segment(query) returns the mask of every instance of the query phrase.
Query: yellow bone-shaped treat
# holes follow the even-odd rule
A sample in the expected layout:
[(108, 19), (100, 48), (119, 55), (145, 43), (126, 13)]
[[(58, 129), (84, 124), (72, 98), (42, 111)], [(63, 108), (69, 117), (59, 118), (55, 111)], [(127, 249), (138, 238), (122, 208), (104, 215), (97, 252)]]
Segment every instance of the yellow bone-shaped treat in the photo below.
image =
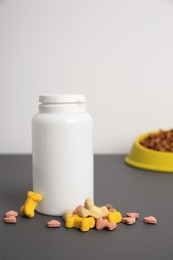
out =
[(108, 216), (109, 211), (108, 210), (106, 206), (100, 207), (95, 206), (93, 200), (90, 198), (88, 198), (85, 202), (84, 207), (81, 207), (80, 211), (79, 209), (79, 215), (82, 217), (86, 217), (90, 216), (96, 219), (101, 218), (99, 217), (104, 217)]
[(35, 211), (34, 213), (36, 207), (38, 203), (38, 202), (42, 200), (42, 196), (38, 193), (35, 193), (31, 191), (30, 190), (27, 194), (27, 198), (24, 204), (24, 205), (21, 206), (20, 211), (21, 214), (30, 218), (34, 217), (35, 213)]
[(83, 218), (81, 217), (77, 214), (73, 214), (72, 211), (68, 210), (65, 210), (63, 214), (63, 217), (65, 221), (65, 227), (70, 228), (77, 228), (84, 232), (89, 231), (90, 228), (94, 228), (95, 226), (95, 219), (92, 217)]
[(118, 223), (122, 221), (122, 216), (120, 212), (116, 211), (117, 212), (111, 212), (111, 211), (107, 214), (109, 215), (105, 218), (110, 222), (108, 223)]

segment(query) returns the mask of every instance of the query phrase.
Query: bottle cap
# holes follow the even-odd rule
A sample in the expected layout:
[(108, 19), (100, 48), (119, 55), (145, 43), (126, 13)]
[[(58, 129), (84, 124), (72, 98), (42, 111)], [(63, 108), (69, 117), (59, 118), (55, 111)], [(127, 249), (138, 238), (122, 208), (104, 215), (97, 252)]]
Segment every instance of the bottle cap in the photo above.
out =
[(87, 102), (85, 96), (82, 94), (78, 95), (68, 94), (43, 94), (39, 96), (39, 102), (46, 104), (49, 103), (47, 104), (57, 103), (61, 104), (68, 103), (85, 103)]

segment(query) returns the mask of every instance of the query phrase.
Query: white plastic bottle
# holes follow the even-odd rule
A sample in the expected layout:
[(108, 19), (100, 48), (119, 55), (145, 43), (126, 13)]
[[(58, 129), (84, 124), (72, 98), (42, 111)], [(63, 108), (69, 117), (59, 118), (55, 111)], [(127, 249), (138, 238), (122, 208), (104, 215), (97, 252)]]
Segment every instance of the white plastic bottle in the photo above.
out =
[(89, 197), (94, 198), (93, 158), (92, 127), (93, 127), (92, 118), (86, 111), (86, 100), (84, 95), (42, 95), (38, 98), (41, 103), (39, 106), (39, 113), (34, 116), (32, 120), (32, 153), (33, 175), (33, 191), (42, 194), (43, 200), (38, 205), (36, 209), (39, 212), (48, 215), (62, 215), (65, 209), (69, 209), (73, 210), (77, 205), (82, 204)]

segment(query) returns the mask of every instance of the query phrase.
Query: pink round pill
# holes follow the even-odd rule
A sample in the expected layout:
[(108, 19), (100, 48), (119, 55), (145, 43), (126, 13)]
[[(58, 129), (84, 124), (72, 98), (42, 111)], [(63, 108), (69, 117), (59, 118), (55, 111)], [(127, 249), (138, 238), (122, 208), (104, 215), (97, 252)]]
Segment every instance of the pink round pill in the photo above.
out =
[(18, 212), (13, 210), (11, 210), (5, 213), (5, 217), (13, 216), (18, 217)]
[(157, 224), (157, 219), (153, 216), (146, 216), (148, 217), (144, 217), (144, 219), (143, 219), (145, 223), (153, 224)]
[(2, 220), (6, 223), (16, 223), (17, 221), (15, 216), (7, 216), (9, 217), (6, 217)]
[(79, 205), (74, 209), (73, 214), (79, 214), (80, 209), (84, 206), (81, 205)]
[(124, 217), (122, 220), (122, 222), (127, 224), (130, 225), (134, 224), (136, 222), (136, 218), (132, 217)]
[(109, 223), (107, 219), (104, 219), (100, 217), (100, 219), (99, 217), (96, 221), (96, 228), (97, 230), (101, 230), (105, 228), (106, 226), (107, 228), (108, 223)]
[(117, 223), (110, 223), (107, 225), (107, 229), (111, 231), (117, 228)]
[(139, 213), (135, 212), (127, 212), (126, 215), (128, 217), (139, 218)]
[(51, 228), (56, 227), (60, 227), (61, 225), (62, 224), (58, 221), (56, 220), (52, 220), (48, 222), (47, 223), (48, 228), (49, 227), (53, 227)]

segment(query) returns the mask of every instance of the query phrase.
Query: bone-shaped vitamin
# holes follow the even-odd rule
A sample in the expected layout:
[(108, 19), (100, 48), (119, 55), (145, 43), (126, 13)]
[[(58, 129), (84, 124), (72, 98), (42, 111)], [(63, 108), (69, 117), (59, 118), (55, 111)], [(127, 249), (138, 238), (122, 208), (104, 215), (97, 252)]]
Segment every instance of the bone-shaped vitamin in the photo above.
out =
[(95, 226), (95, 219), (92, 217), (87, 217), (85, 218), (81, 217), (77, 214), (73, 214), (73, 212), (69, 210), (65, 210), (63, 216), (63, 217), (65, 221), (65, 227), (70, 228), (77, 228), (84, 232), (89, 231), (90, 228), (94, 228)]
[(111, 223), (118, 223), (122, 221), (122, 216), (120, 212), (116, 211), (112, 212), (114, 211), (109, 211), (108, 216), (105, 218)]
[(38, 193), (37, 193), (30, 191), (27, 194), (27, 198), (24, 204), (25, 205), (22, 205), (20, 209), (20, 213), (24, 216), (26, 216), (30, 218), (34, 217), (35, 213), (35, 209), (38, 203), (38, 202), (42, 200), (42, 196)]
[(89, 198), (85, 201), (84, 206), (85, 207), (81, 207), (79, 211), (79, 215), (82, 217), (86, 217), (90, 216), (96, 219), (101, 218), (99, 217), (104, 217), (108, 216), (109, 211), (108, 210), (106, 206), (100, 207), (95, 206), (93, 200), (90, 198)]

